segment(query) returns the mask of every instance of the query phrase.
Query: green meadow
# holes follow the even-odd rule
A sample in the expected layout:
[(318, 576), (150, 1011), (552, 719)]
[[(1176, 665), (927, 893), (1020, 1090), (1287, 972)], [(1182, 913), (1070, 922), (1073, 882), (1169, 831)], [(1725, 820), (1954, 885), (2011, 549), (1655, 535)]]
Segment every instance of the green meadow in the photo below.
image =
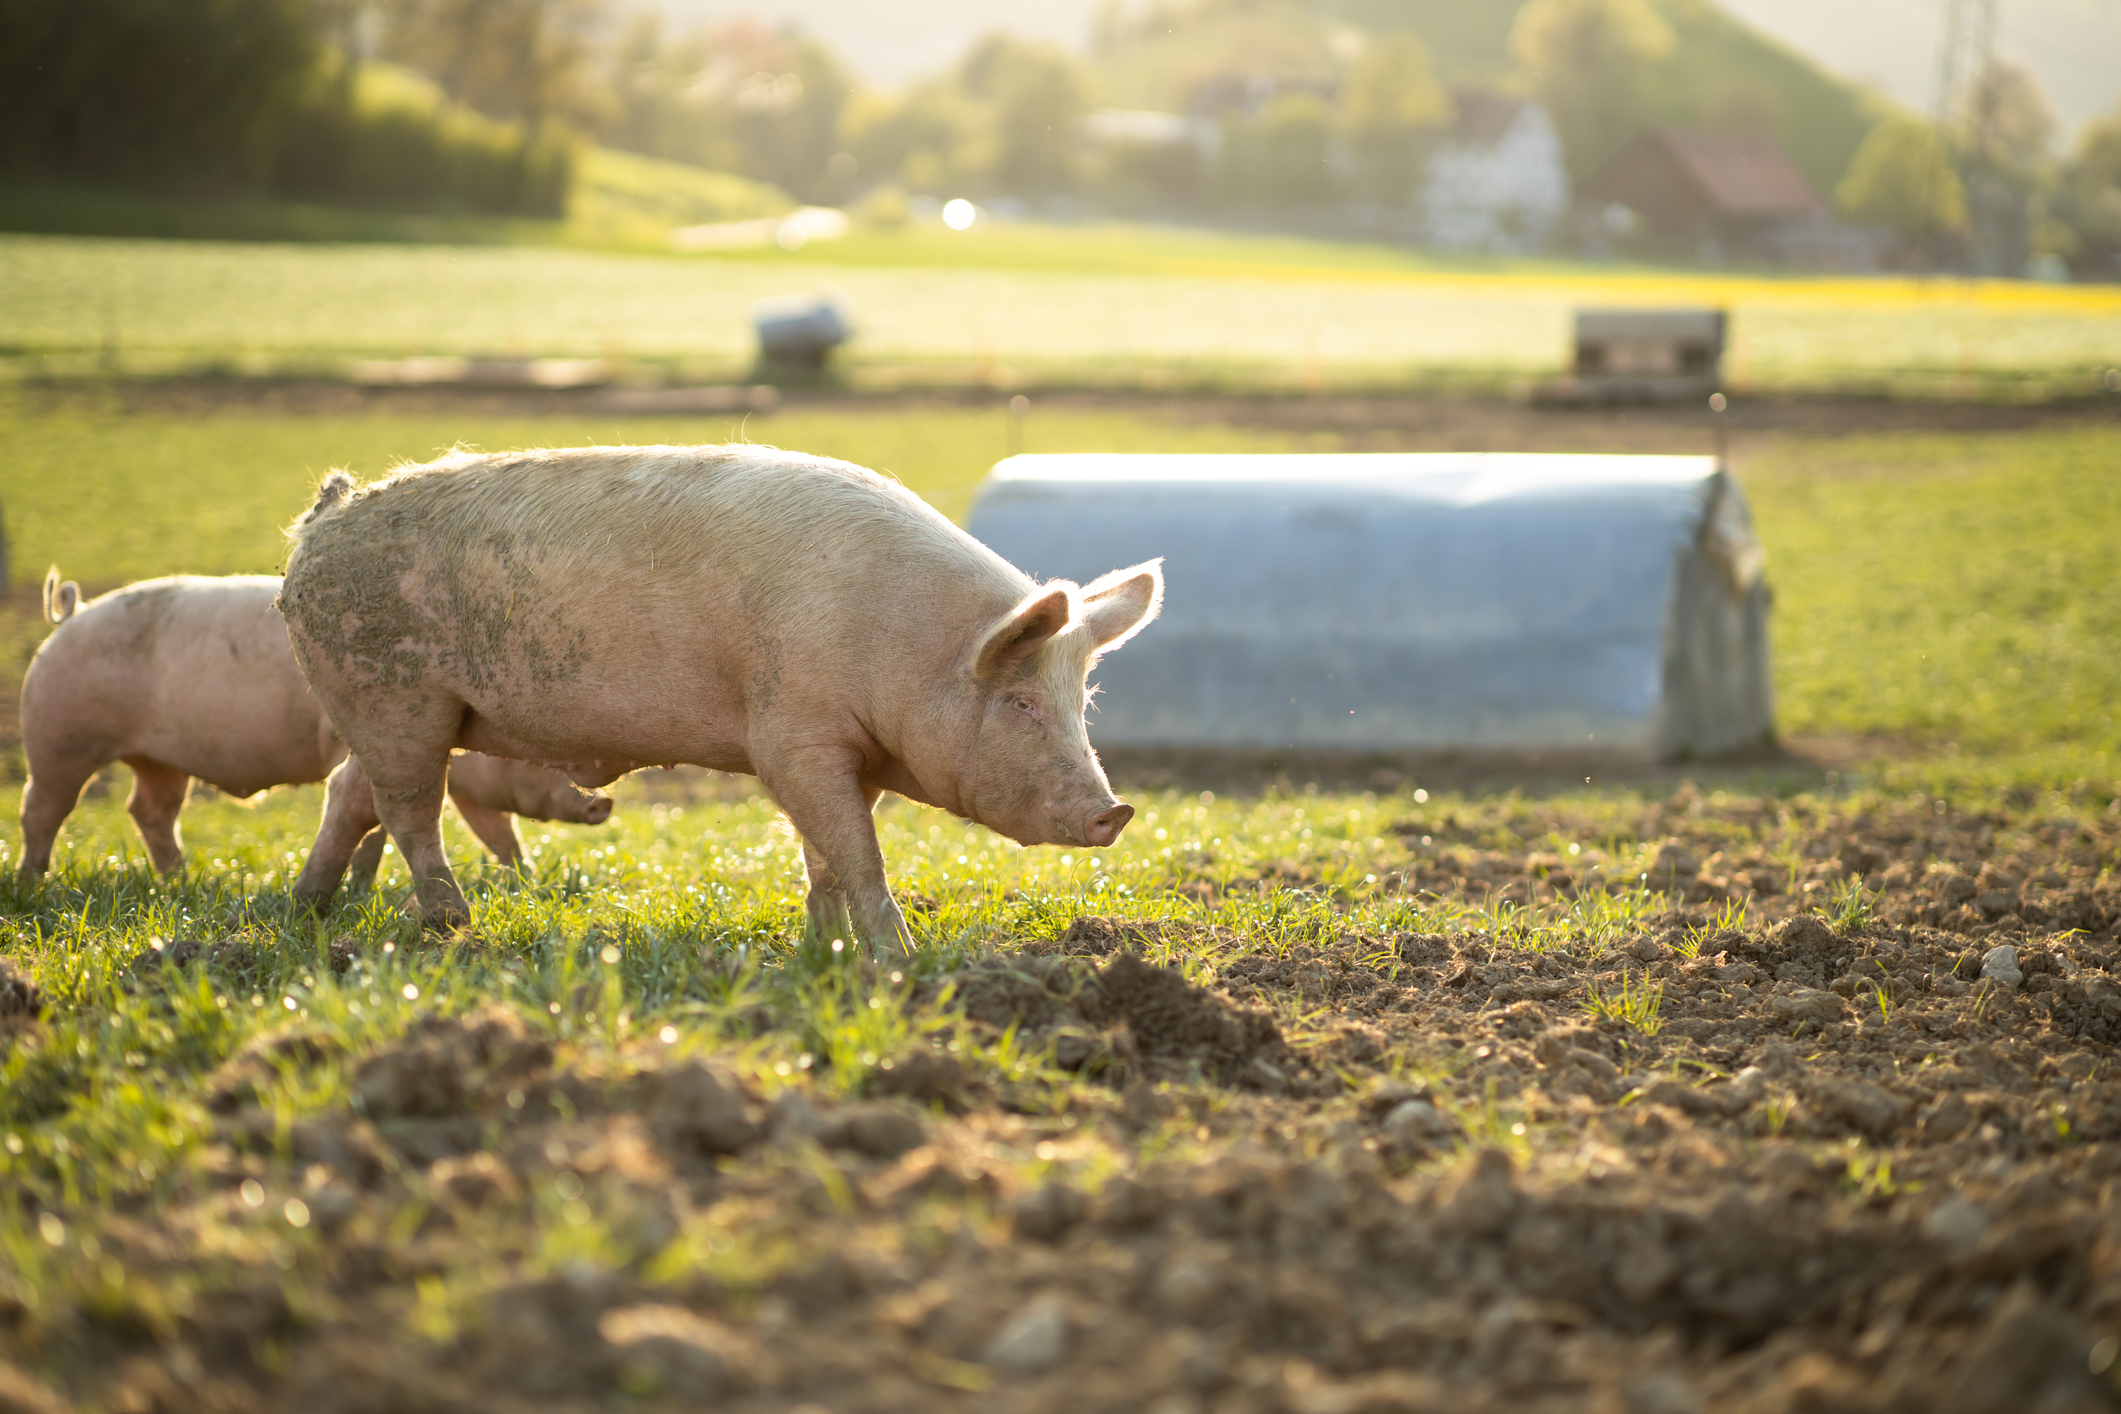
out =
[(1730, 376), (1736, 388), (2024, 398), (2089, 395), (2121, 357), (2121, 302), (2107, 289), (1998, 282), (1806, 278), (1483, 261), (1449, 264), (1385, 247), (1111, 226), (999, 226), (958, 235), (925, 227), (857, 234), (803, 249), (697, 256), (517, 245), (307, 244), (0, 236), (0, 370), (21, 378), (220, 372), (340, 377), (354, 360), (424, 355), (603, 358), (623, 381), (727, 380), (751, 373), (750, 307), (763, 298), (830, 288), (844, 295), (858, 329), (835, 375), (855, 387), (949, 386), (1392, 390), (1416, 385), (1492, 389), (1557, 376), (1569, 360), (1571, 312), (1582, 305), (1714, 305), (1731, 311)]
[[(2121, 581), (2107, 549), (2121, 536), (2121, 506), (2110, 492), (2121, 432), (2093, 425), (2060, 430), (1906, 438), (1805, 438), (1781, 433), (1742, 453), (1739, 468), (1765, 539), (1778, 598), (1774, 625), (1779, 723), (1785, 735), (1864, 738), (1891, 749), (1878, 770), (1989, 777), (1999, 770), (2067, 784), (2111, 777), (2121, 695)], [(18, 583), (37, 579), (47, 564), (98, 590), (159, 573), (274, 573), (284, 552), (283, 532), (326, 470), (342, 466), (367, 479), (459, 444), (490, 450), (532, 446), (748, 440), (846, 458), (893, 474), (952, 518), (962, 519), (979, 480), (1021, 431), (1029, 450), (1332, 450), (1344, 443), (1333, 432), (1260, 429), (1123, 411), (1039, 409), (1017, 430), (999, 409), (798, 408), (770, 415), (640, 419), (368, 414), (295, 418), (232, 410), (200, 416), (128, 414), (90, 397), (14, 401), (0, 427), (11, 453), (4, 499)], [(12, 678), (41, 632), (18, 617), (10, 629)]]
[[(878, 832), (919, 952), (879, 965), (802, 933), (800, 850), (748, 782), (651, 773), (622, 782), (607, 826), (521, 824), (529, 859), (505, 871), (445, 824), (476, 924), (447, 940), (420, 935), (394, 855), (373, 890), (312, 917), (287, 899), (321, 804), (314, 787), (240, 803), (199, 791), (183, 821), (189, 867), (166, 880), (148, 871), (113, 771), (67, 823), (49, 878), (20, 881), (0, 843), (0, 1272), (0, 1373), (84, 1408), (479, 1408), (509, 1389), (548, 1408), (675, 1407), (722, 1389), (761, 1408), (1062, 1408), (1082, 1391), (1018, 1366), (996, 1323), (1037, 1290), (1069, 1290), (1070, 1349), (1117, 1382), (1102, 1408), (1193, 1378), (1172, 1310), (1227, 1340), (1238, 1317), (1156, 1274), (1202, 1257), (1232, 1301), (1264, 1301), (1324, 1251), (1306, 1238), (1256, 1270), (1257, 1244), (1208, 1224), (1252, 1184), (1271, 1215), (1323, 1183), (1376, 1231), (1417, 1231), (1499, 1164), (1525, 1212), (1681, 1210), (1731, 1174), (1809, 1187), (1772, 1230), (1827, 1255), (1887, 1222), (1918, 1236), (1938, 1194), (1988, 1192), (1972, 1157), (1846, 1126), (1785, 1063), (1798, 1036), (1812, 1062), (1901, 1083), (1854, 1050), (1936, 1011), (1936, 1037), (1994, 1038), (2015, 1012), (1873, 930), (1887, 908), (1930, 908), (1930, 878), (1995, 858), (2105, 898), (2114, 868), (2121, 622), (2119, 428), (1898, 439), (1762, 436), (1739, 465), (1771, 558), (1780, 725), (1789, 738), (1850, 747), (1836, 775), (1807, 759), (1646, 774), (1588, 790), (1470, 793), (1408, 778), (1388, 792), (1145, 790), (1123, 841), (1108, 851), (1025, 850), (942, 813), (887, 799)], [(330, 466), (370, 477), (448, 447), (751, 439), (881, 467), (957, 518), (1013, 433), (998, 408), (799, 408), (750, 419), (126, 412), (113, 396), (29, 393), (0, 404), (1, 490), (15, 565), (0, 685), (11, 696), (44, 629), (29, 592), (47, 562), (94, 590), (153, 574), (274, 571), (287, 524)], [(1218, 1069), (1212, 1050), (1153, 1069), (1145, 1017), (1093, 1036), (994, 1013), (994, 996), (1077, 997), (1123, 974), (1064, 953), (1122, 934), (1200, 1007), (1253, 1006), (1274, 1042), (1248, 1070)], [(1823, 1030), (1723, 977), (1806, 917), (1832, 945), (1931, 970), (1804, 1004), (1856, 1011)], [(1021, 430), (1031, 451), (1332, 448), (1342, 439), (1132, 412), (1039, 409)], [(1433, 1408), (1435, 1404), (1272, 1401), (1299, 1375), (1235, 1362), (1214, 1379), (1269, 1390), (1243, 1408)], [(1338, 1272), (1301, 1277), (1364, 1310), (1436, 1315)], [(2025, 1122), (2034, 1136), (2092, 1132), (2084, 1099), (2063, 1096)], [(1589, 1046), (1616, 1081), (1564, 1100), (1559, 1059)], [(1717, 1129), (1705, 1115), (1745, 1083), (1758, 1106)], [(1392, 993), (1438, 1009), (1393, 1017), (1348, 999)], [(1723, 1015), (1763, 1018), (1756, 1041), (1713, 1043)], [(713, 1139), (713, 1096), (732, 1096), (740, 1139)], [(1395, 1246), (1360, 1281), (1405, 1282)], [(1176, 1219), (1126, 1216), (1144, 1191)], [(631, 1344), (629, 1320), (684, 1336)], [(2103, 953), (2068, 932), (2085, 970)]]

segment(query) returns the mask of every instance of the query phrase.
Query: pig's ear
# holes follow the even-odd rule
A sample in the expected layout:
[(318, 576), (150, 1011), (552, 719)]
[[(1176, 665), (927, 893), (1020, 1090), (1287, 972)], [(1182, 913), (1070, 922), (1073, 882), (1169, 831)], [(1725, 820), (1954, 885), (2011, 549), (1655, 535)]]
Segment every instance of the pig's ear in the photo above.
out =
[(1126, 569), (1114, 571), (1082, 587), (1083, 622), (1100, 651), (1118, 647), (1147, 625), (1160, 611), (1164, 589), (1160, 558)]
[(1067, 628), (1073, 615), (1073, 585), (1064, 583), (1045, 586), (991, 626), (981, 640), (974, 661), (974, 676), (983, 679), (993, 677), (1033, 656), (1044, 643)]

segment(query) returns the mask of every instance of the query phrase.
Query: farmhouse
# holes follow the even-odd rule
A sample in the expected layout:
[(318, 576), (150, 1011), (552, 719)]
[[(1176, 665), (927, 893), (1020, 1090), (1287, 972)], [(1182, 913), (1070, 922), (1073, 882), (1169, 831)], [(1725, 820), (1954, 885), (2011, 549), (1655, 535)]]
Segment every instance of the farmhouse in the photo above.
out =
[(1420, 197), (1424, 234), (1431, 243), (1447, 248), (1516, 252), (1544, 246), (1570, 206), (1570, 191), (1557, 130), (1543, 106), (1486, 90), (1466, 89), (1453, 92), (1456, 120), (1431, 157)]
[(1658, 249), (1713, 260), (1725, 257), (1773, 258), (1831, 242), (1832, 222), (1824, 201), (1773, 138), (1756, 133), (1655, 130), (1642, 136), (1616, 159), (1585, 192), (1588, 203), (1600, 209), (1624, 208), (1640, 226), (1644, 243)]

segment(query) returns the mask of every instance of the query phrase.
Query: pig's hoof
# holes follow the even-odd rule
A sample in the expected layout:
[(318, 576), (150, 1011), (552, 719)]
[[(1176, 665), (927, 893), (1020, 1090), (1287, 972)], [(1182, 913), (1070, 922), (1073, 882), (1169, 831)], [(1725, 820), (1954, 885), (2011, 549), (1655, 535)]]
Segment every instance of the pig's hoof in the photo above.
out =
[(433, 933), (446, 934), (468, 926), (471, 921), (469, 907), (460, 890), (448, 881), (426, 881), (417, 886), (416, 891), (423, 930)]
[(320, 915), (328, 910), (335, 892), (316, 892), (297, 889), (291, 895), (293, 904), (297, 909)]

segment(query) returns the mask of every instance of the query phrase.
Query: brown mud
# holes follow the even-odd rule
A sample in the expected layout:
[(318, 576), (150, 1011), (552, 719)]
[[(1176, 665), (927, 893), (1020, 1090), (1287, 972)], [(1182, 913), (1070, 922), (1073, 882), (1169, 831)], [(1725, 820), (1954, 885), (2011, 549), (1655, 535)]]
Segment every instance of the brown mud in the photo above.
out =
[[(579, 1055), (504, 1010), (428, 1019), (392, 1043), (353, 1054), (336, 1038), (291, 1031), (227, 1062), (211, 1090), (217, 1133), (200, 1190), (105, 1230), (104, 1252), (145, 1277), (206, 1271), (201, 1236), (246, 1211), (300, 1203), (307, 1223), (279, 1258), (235, 1264), (173, 1311), (82, 1310), (31, 1353), (0, 1339), (12, 1359), (64, 1376), (86, 1406), (128, 1410), (1120, 1410), (1385, 1414), (1391, 1411), (1938, 1411), (1973, 1414), (2113, 1409), (2121, 1320), (2121, 978), (2117, 978), (2121, 817), (2008, 822), (1916, 807), (1800, 822), (1802, 847), (1773, 855), (1737, 842), (1750, 801), (1698, 813), (1682, 795), (1638, 821), (1677, 909), (1637, 932), (1515, 934), (1506, 907), (1461, 930), (1274, 940), (1207, 923), (1092, 917), (1002, 946), (908, 994), (912, 1010), (962, 1027), (883, 1060), (855, 1097), (650, 1041)], [(1480, 826), (1441, 812), (1396, 822), (1411, 858), (1390, 885), (1430, 902), (1481, 897), (1552, 909), (1612, 886), (1603, 849), (1568, 856), (1482, 842)], [(291, 1121), (259, 1106), (260, 1078), (288, 1067), (343, 1067), (353, 1104)], [(61, 1407), (49, 1390), (0, 1361), (0, 1408)], [(1002, 1038), (1076, 1078), (975, 1063)], [(228, 962), (198, 945), (147, 966)]]

